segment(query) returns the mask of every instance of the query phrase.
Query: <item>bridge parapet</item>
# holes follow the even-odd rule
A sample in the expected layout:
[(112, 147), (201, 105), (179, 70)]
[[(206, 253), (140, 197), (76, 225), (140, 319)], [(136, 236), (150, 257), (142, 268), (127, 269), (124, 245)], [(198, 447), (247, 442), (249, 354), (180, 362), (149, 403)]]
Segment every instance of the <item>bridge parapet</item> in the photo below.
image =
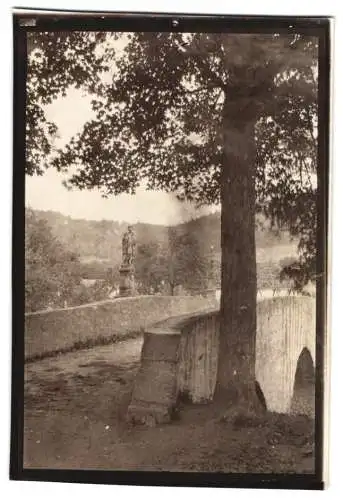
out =
[(281, 297), (263, 300), (258, 304), (256, 350), (256, 378), (262, 390), (269, 410), (281, 413), (288, 413), (290, 409), (295, 375), (299, 357), (304, 347), (308, 349), (315, 365), (316, 337), (316, 309), (314, 296), (297, 296)]
[[(127, 420), (150, 424), (169, 422), (177, 408), (180, 396), (185, 395), (192, 403), (206, 403), (213, 398), (216, 383), (219, 339), (219, 309), (209, 309), (204, 312), (172, 317), (158, 323), (146, 329), (140, 367), (128, 411)], [(298, 296), (289, 296), (260, 300), (257, 305), (256, 372), (256, 378), (264, 394), (268, 410), (283, 413), (290, 411), (294, 380), (298, 358), (303, 348), (307, 347), (315, 362), (315, 301), (314, 297)]]
[(91, 345), (115, 338), (124, 338), (133, 332), (139, 332), (146, 329), (150, 323), (160, 321), (176, 314), (185, 314), (203, 310), (208, 307), (214, 307), (217, 303), (215, 297), (191, 296), (148, 296), (124, 297), (57, 310), (29, 313), (25, 315), (25, 359), (29, 359), (72, 349), (74, 346)]
[(150, 424), (168, 422), (177, 408), (180, 395), (185, 392), (196, 403), (199, 398), (205, 401), (209, 400), (209, 389), (216, 379), (216, 365), (210, 365), (209, 358), (216, 363), (217, 355), (217, 348), (211, 344), (211, 340), (215, 338), (215, 325), (218, 320), (218, 309), (214, 309), (203, 312), (171, 317), (146, 329), (141, 357), (141, 365), (137, 376), (127, 417), (129, 421)]

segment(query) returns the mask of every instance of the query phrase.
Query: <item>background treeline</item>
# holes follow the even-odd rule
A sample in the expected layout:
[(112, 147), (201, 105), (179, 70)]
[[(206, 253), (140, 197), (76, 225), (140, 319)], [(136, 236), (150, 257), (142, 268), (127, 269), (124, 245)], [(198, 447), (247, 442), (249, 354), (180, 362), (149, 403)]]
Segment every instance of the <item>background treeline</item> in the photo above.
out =
[[(27, 311), (69, 306), (105, 299), (118, 292), (121, 257), (121, 238), (128, 224), (109, 220), (96, 221), (76, 220), (56, 212), (26, 209), (25, 255), (25, 295)], [(139, 223), (134, 226), (137, 239), (136, 280), (139, 293), (146, 294), (154, 293), (177, 294), (197, 293), (202, 290), (220, 287), (220, 213), (214, 213), (171, 227)], [(270, 230), (266, 221), (259, 218), (256, 229), (258, 276), (258, 288), (276, 288), (279, 284), (279, 275), (283, 265), (293, 262), (297, 243), (291, 242), (288, 233), (276, 233)]]

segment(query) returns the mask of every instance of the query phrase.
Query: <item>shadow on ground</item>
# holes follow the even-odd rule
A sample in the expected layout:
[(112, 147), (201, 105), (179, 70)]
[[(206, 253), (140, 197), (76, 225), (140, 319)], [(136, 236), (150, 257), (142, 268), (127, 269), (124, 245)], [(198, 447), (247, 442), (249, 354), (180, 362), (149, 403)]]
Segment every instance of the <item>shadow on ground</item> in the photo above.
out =
[[(26, 365), (25, 382), (25, 408), (24, 467), (40, 468), (89, 469), (179, 471), (237, 472), (312, 473), (314, 469), (314, 422), (310, 415), (283, 415), (267, 414), (261, 418), (237, 417), (231, 424), (222, 420), (212, 405), (183, 405), (178, 419), (171, 424), (152, 428), (128, 426), (125, 422), (125, 414), (130, 398), (134, 378), (138, 370), (142, 339), (138, 338), (107, 346), (72, 353)], [(301, 408), (303, 399), (307, 400), (307, 409), (312, 408), (313, 388), (308, 386), (295, 402)]]

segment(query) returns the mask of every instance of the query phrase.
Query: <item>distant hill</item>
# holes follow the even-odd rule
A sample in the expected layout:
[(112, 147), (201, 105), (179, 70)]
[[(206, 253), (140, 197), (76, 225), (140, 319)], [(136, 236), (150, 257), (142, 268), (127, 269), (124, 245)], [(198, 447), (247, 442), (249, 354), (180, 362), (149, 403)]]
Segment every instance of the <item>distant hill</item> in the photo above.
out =
[[(51, 227), (54, 235), (71, 250), (77, 253), (84, 262), (96, 260), (110, 262), (114, 264), (119, 264), (121, 259), (121, 244), (122, 236), (126, 229), (128, 224), (115, 221), (104, 220), (98, 221), (79, 219), (73, 219), (58, 212), (34, 210), (35, 214), (39, 218), (45, 219)], [(167, 241), (167, 227), (149, 224), (139, 223), (134, 226), (138, 244), (147, 244), (152, 241), (159, 242)]]
[[(107, 263), (112, 266), (120, 265), (121, 258), (121, 238), (128, 224), (115, 221), (104, 220), (96, 221), (77, 219), (73, 219), (58, 212), (34, 210), (36, 216), (46, 220), (51, 227), (54, 235), (71, 250), (79, 254), (81, 261), (86, 262), (97, 261)], [(190, 234), (197, 241), (205, 254), (213, 253), (219, 260), (220, 256), (220, 213), (218, 212), (191, 220), (173, 227), (177, 235)], [(257, 259), (265, 261), (272, 260), (277, 261), (286, 256), (294, 254), (296, 245), (290, 241), (289, 233), (283, 232), (278, 235), (269, 229), (266, 221), (260, 219), (256, 231)], [(134, 227), (138, 245), (147, 245), (153, 243), (163, 246), (168, 245), (168, 226), (138, 223)]]

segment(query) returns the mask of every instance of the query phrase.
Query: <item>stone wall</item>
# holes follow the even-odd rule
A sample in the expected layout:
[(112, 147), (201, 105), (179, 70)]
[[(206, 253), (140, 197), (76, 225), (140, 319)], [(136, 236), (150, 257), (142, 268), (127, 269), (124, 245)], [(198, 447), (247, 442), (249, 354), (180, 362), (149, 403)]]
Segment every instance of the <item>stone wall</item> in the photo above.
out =
[(219, 337), (213, 333), (217, 331), (218, 321), (217, 308), (202, 313), (197, 312), (181, 316), (171, 317), (148, 328), (145, 332), (142, 352), (140, 369), (137, 375), (127, 416), (129, 422), (148, 424), (168, 422), (177, 408), (178, 398), (181, 394), (187, 395), (193, 402), (208, 401), (210, 391), (214, 390), (217, 369), (216, 368), (218, 345), (211, 343)]
[(294, 381), (298, 360), (303, 348), (307, 347), (315, 365), (316, 325), (316, 313), (315, 298), (304, 296), (293, 296), (262, 300), (258, 305), (258, 314), (256, 346), (256, 377), (261, 387), (269, 410), (281, 413), (287, 413), (290, 409)]
[(216, 301), (214, 297), (190, 296), (185, 297), (179, 296), (140, 296), (136, 297), (119, 298), (87, 305), (56, 310), (25, 314), (25, 358), (27, 359), (49, 353), (65, 350), (74, 346), (85, 344), (89, 341), (94, 342), (101, 339), (108, 339), (114, 336), (120, 337), (146, 328), (149, 324), (154, 323), (168, 317), (202, 310), (215, 305)]
[(194, 403), (198, 403), (205, 402), (212, 398), (215, 389), (217, 374), (217, 364), (219, 340), (219, 316), (217, 310), (212, 310), (199, 315), (193, 315), (181, 329), (179, 350), (177, 379), (178, 391)]
[[(217, 308), (205, 312), (167, 319), (146, 331), (141, 364), (128, 414), (129, 420), (146, 421), (167, 421), (177, 406), (179, 395), (184, 394), (194, 403), (210, 401), (214, 393), (216, 382), (219, 339), (219, 317)], [(314, 297), (298, 296), (259, 300), (257, 308), (256, 367), (256, 378), (264, 394), (268, 410), (283, 413), (290, 411), (297, 362), (303, 348), (307, 347), (315, 363), (315, 341), (316, 337), (315, 318), (315, 301)]]

